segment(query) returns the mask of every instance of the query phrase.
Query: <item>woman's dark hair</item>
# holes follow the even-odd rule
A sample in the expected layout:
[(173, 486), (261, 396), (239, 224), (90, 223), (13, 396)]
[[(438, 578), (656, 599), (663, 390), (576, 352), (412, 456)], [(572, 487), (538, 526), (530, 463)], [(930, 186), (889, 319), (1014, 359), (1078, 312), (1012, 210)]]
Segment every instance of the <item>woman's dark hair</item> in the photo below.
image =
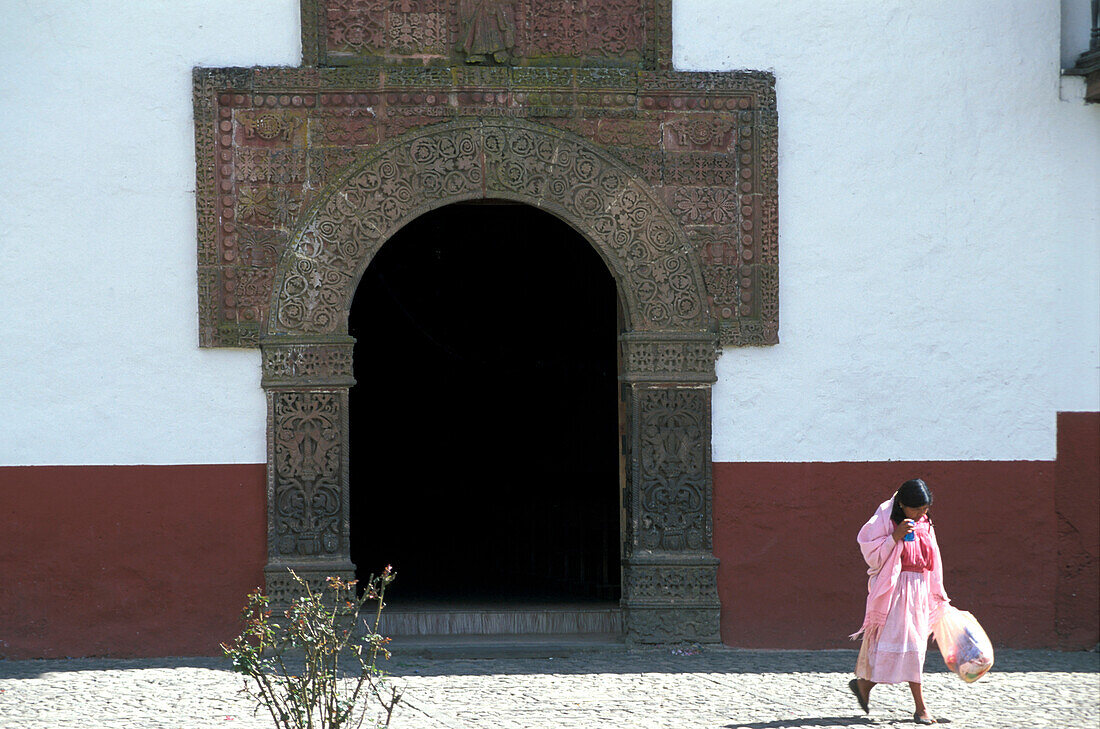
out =
[(894, 500), (891, 518), (894, 522), (899, 524), (906, 518), (901, 506), (918, 507), (933, 504), (933, 496), (931, 491), (922, 479), (917, 478), (906, 481), (898, 490)]

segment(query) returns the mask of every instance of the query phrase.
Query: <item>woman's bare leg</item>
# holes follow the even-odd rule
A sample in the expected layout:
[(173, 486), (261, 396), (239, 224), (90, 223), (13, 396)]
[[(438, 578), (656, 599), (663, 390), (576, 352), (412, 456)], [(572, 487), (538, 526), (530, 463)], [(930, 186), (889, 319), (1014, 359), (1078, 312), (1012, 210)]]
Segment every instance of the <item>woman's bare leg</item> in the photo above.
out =
[(909, 682), (909, 686), (915, 702), (915, 719), (925, 719), (934, 721), (928, 711), (923, 699), (922, 686), (921, 682)]

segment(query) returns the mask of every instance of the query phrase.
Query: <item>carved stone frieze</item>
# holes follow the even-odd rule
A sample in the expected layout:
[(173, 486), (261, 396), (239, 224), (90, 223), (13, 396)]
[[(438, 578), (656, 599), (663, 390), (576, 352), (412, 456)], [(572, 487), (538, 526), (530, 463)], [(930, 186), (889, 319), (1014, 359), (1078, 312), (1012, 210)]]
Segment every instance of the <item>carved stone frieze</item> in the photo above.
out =
[(688, 382), (711, 383), (715, 381), (714, 365), (718, 355), (716, 336), (709, 334), (654, 333), (630, 332), (620, 337), (623, 350), (623, 372), (621, 379), (626, 382)]
[(274, 339), (262, 340), (261, 345), (263, 353), (263, 386), (268, 388), (281, 387), (324, 386), (349, 387), (354, 386), (353, 357), (354, 340), (348, 337), (332, 341), (304, 342), (289, 343)]
[(670, 62), (671, 41), (669, 0), (422, 0), (302, 0), (302, 40), (307, 65), (402, 64), (498, 64), (522, 66), (623, 66), (667, 68)]

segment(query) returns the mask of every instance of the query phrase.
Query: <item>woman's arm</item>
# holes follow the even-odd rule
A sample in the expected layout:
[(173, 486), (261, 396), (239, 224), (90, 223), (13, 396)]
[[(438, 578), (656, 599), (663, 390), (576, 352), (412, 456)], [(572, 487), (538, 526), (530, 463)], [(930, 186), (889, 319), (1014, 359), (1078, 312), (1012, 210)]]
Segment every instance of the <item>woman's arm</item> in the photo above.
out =
[(887, 519), (885, 524), (881, 524), (879, 519), (873, 518), (860, 529), (857, 539), (865, 561), (872, 570), (879, 571), (886, 563), (897, 543), (893, 538), (892, 523)]

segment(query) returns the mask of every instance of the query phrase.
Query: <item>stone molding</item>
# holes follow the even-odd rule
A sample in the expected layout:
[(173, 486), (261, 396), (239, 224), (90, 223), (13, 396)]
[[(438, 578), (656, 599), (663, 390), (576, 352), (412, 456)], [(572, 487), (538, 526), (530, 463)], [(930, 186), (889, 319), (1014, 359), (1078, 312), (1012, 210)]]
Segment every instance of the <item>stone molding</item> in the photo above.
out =
[(620, 379), (625, 382), (672, 383), (712, 383), (716, 381), (715, 362), (719, 353), (716, 334), (705, 333), (659, 332), (655, 333), (631, 332), (620, 337), (623, 354), (623, 373)]
[(352, 387), (355, 383), (353, 367), (353, 352), (355, 341), (350, 337), (335, 337), (333, 338), (307, 339), (297, 338), (289, 341), (285, 338), (270, 338), (261, 340), (263, 380), (261, 385), (266, 388), (311, 386)]
[(271, 605), (276, 608), (288, 606), (297, 598), (305, 595), (305, 588), (294, 579), (289, 570), (293, 570), (309, 587), (314, 594), (323, 593), (326, 586), (326, 578), (332, 576), (348, 581), (355, 579), (354, 565), (349, 562), (334, 561), (329, 564), (272, 562), (265, 569), (266, 593), (271, 600)]

